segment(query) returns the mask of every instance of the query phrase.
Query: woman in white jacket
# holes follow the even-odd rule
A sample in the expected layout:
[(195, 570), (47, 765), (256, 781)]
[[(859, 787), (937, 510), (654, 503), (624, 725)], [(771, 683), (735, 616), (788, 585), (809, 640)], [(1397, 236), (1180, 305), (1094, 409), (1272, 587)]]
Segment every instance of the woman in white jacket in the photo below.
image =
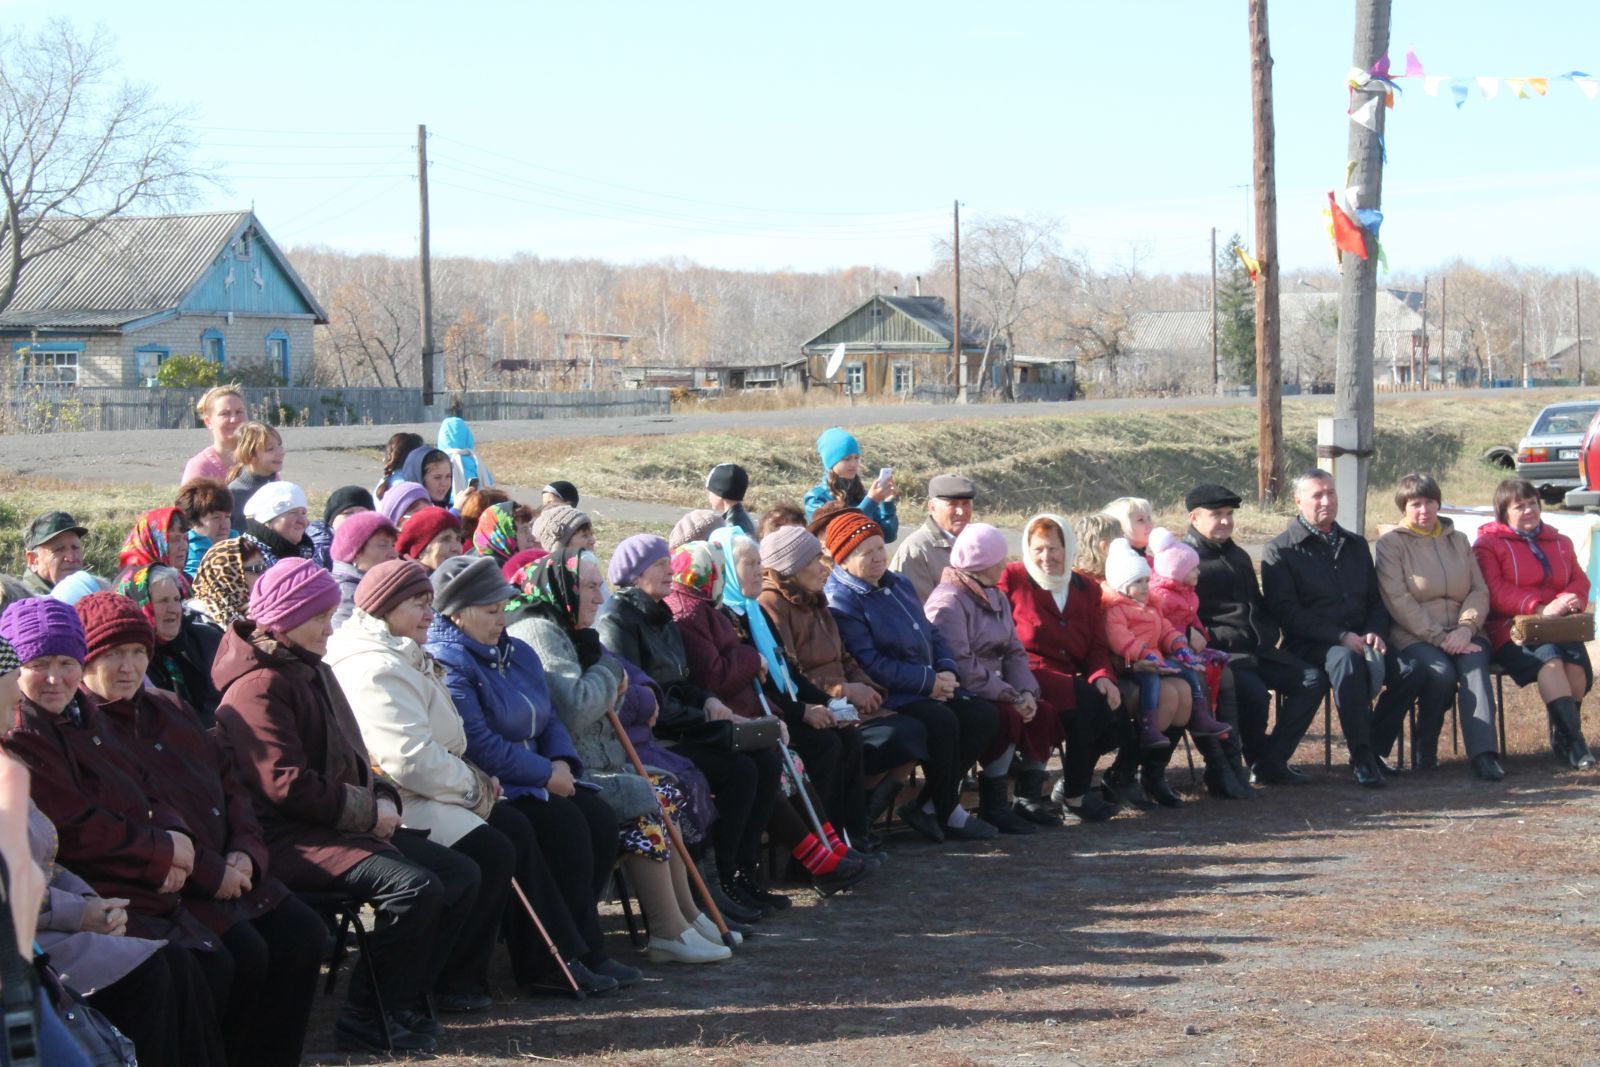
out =
[[(442, 975), (432, 1003), (440, 1011), (477, 1011), (490, 1006), (486, 973), (508, 901), (512, 876), (528, 895), (563, 955), (573, 958), (586, 950), (562, 904), (526, 818), (500, 799), (500, 783), (465, 759), (467, 737), (438, 663), (421, 647), (433, 618), (433, 591), (426, 570), (410, 560), (393, 560), (372, 568), (358, 585), (352, 617), (332, 635), (326, 658), (356, 716), (370, 759), (395, 781), (403, 798), (403, 826), (428, 832), (431, 840), (471, 856), (483, 873), (476, 911), (460, 935), (476, 949), (462, 954), (458, 973)], [(509, 938), (517, 983), (540, 990), (560, 988), (547, 949), (527, 936)]]

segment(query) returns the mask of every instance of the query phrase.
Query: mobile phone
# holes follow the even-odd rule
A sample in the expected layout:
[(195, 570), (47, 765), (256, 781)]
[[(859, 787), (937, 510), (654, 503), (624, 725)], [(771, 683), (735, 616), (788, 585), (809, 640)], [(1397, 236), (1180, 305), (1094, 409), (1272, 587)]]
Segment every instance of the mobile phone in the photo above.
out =
[(880, 469), (877, 478), (877, 484), (886, 484), (892, 479), (894, 472), (894, 468), (890, 467), (885, 467)]

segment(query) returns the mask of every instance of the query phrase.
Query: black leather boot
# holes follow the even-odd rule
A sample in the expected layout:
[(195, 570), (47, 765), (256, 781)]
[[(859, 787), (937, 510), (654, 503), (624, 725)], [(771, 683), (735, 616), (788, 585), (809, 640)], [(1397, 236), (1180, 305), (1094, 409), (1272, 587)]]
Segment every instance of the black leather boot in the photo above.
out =
[(1570, 697), (1564, 697), (1548, 702), (1547, 709), (1549, 718), (1552, 749), (1557, 756), (1567, 762), (1575, 769), (1583, 770), (1592, 768), (1596, 765), (1596, 761), (1587, 744), (1582, 732), (1581, 712), (1576, 700)]
[(1029, 835), (1037, 833), (1037, 828), (1031, 821), (1013, 812), (1008, 802), (1008, 781), (1006, 777), (980, 777), (978, 815), (985, 821), (997, 828), (1002, 834)]
[(1213, 797), (1221, 799), (1249, 799), (1250, 795), (1242, 789), (1232, 772), (1222, 741), (1215, 737), (1195, 738), (1195, 747), (1201, 754), (1205, 764), (1203, 780), (1208, 793)]
[(1015, 783), (1015, 798), (1012, 805), (1012, 812), (1036, 825), (1056, 827), (1061, 826), (1061, 818), (1050, 806), (1042, 795), (1046, 773), (1042, 767), (1024, 767), (1018, 770)]
[[(1175, 748), (1175, 744), (1163, 749), (1146, 751), (1140, 768), (1139, 779), (1144, 790), (1156, 804), (1166, 807), (1177, 807), (1182, 805), (1182, 799), (1171, 787), (1166, 778), (1166, 769), (1172, 758)], [(1179, 729), (1168, 733), (1180, 734)]]

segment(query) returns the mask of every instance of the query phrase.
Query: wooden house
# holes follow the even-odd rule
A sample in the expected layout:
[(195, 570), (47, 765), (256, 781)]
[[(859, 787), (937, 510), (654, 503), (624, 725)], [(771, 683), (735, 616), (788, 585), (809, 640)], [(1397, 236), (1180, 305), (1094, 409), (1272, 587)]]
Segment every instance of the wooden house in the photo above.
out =
[(153, 383), (159, 364), (173, 355), (202, 354), (231, 370), (252, 369), (251, 380), (294, 384), (306, 378), (312, 363), (314, 325), (327, 323), (327, 315), (251, 211), (221, 213), (111, 218), (80, 238), (25, 263), (12, 303), (0, 315), (0, 341), (16, 355), (16, 381), (21, 385), (129, 387)]
[[(942, 298), (931, 296), (874, 296), (802, 345), (810, 386), (844, 385), (854, 395), (868, 397), (910, 397), (919, 389), (938, 391), (953, 390), (959, 385), (951, 350), (954, 331), (951, 313)], [(969, 387), (976, 393), (985, 342), (969, 330), (962, 330), (961, 353), (967, 363)], [(828, 360), (841, 341), (846, 347), (846, 357), (838, 375), (831, 383), (824, 373)], [(998, 367), (1001, 362), (1002, 346), (997, 343), (990, 362)]]

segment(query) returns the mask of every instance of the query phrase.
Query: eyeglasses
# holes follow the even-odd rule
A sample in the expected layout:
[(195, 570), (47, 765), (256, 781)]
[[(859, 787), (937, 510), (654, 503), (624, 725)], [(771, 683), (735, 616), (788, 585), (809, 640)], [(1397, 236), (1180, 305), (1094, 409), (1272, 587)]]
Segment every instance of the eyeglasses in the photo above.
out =
[(254, 562), (243, 564), (243, 568), (247, 573), (259, 575), (269, 569), (269, 564), (263, 559), (259, 559)]

